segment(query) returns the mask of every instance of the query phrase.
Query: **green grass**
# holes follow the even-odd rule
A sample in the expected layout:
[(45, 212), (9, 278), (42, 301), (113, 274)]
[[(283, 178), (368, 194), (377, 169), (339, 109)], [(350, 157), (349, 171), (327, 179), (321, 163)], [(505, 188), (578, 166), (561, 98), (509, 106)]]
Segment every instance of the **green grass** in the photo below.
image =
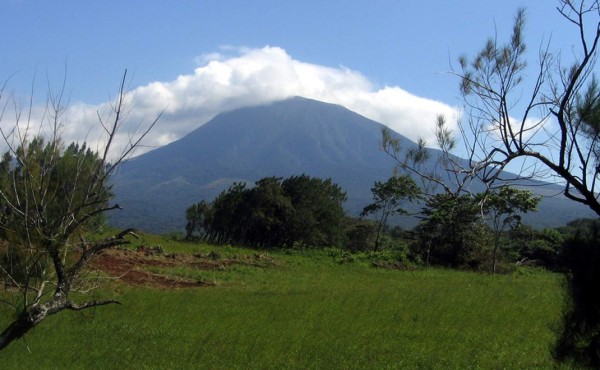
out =
[[(549, 352), (554, 336), (553, 327), (559, 318), (562, 302), (561, 276), (547, 272), (526, 270), (512, 275), (498, 276), (437, 269), (406, 271), (375, 269), (363, 260), (342, 264), (327, 251), (301, 251), (289, 253), (267, 253), (228, 247), (196, 246), (162, 240), (161, 244), (168, 252), (219, 253), (222, 258), (259, 254), (276, 262), (267, 267), (235, 266), (212, 272), (181, 269), (163, 272), (187, 276), (196, 274), (219, 283), (214, 287), (170, 291), (147, 288), (133, 288), (116, 285), (109, 293), (117, 296), (124, 305), (103, 307), (79, 313), (67, 312), (51, 318), (0, 354), (1, 368), (173, 368), (242, 369), (254, 368), (293, 369), (325, 369), (329, 368), (516, 369), (550, 368), (554, 366)], [(8, 322), (5, 310), (1, 312), (0, 323)], [(158, 241), (143, 241), (150, 246)]]

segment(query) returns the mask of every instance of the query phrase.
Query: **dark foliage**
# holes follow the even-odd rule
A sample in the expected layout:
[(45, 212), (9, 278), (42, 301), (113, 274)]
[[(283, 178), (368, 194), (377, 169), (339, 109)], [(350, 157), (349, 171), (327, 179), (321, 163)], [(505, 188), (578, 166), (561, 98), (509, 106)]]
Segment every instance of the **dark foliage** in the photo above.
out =
[[(74, 213), (70, 218), (76, 219), (83, 218), (86, 222), (76, 226), (94, 229), (104, 221), (104, 215), (100, 212), (90, 212), (88, 208), (71, 206), (81, 202), (90, 192), (99, 200), (92, 205), (98, 209), (104, 209), (110, 196), (110, 188), (94, 180), (106, 176), (101, 160), (96, 153), (87, 148), (85, 142), (81, 147), (74, 143), (62, 151), (60, 141), (46, 143), (43, 138), (37, 137), (25, 146), (20, 146), (14, 153), (6, 152), (0, 163), (0, 189), (5, 196), (0, 197), (0, 206), (3, 211), (0, 220), (0, 237), (10, 243), (25, 240), (32, 244), (40, 244), (42, 240), (56, 233), (54, 230), (67, 227), (63, 222), (71, 220), (65, 216)], [(16, 207), (23, 213), (14, 212)], [(23, 217), (24, 214), (37, 216)], [(35, 201), (23, 201), (31, 198)]]
[(569, 225), (571, 231), (576, 231), (568, 239), (565, 245), (565, 261), (571, 272), (567, 276), (568, 306), (563, 319), (563, 325), (554, 352), (555, 357), (562, 361), (571, 361), (594, 368), (600, 368), (600, 294), (598, 294), (600, 285), (600, 220), (592, 221)]
[(514, 259), (525, 265), (534, 265), (557, 271), (563, 271), (568, 268), (563, 262), (562, 254), (565, 235), (560, 231), (556, 229), (549, 229), (537, 230), (530, 226), (523, 224), (519, 224), (518, 226), (510, 230), (508, 234), (506, 243), (508, 248)]
[(342, 240), (343, 223), (345, 216), (342, 206), (347, 197), (340, 187), (330, 181), (302, 175), (285, 179), (269, 177), (258, 180), (253, 188), (247, 188), (245, 183), (234, 183), (228, 190), (221, 193), (210, 205), (201, 203), (191, 206), (186, 213), (188, 221), (186, 228), (189, 235), (198, 232), (211, 242), (220, 243), (229, 243), (268, 248), (277, 247), (338, 245)]
[(288, 238), (287, 245), (291, 246), (297, 242), (303, 245), (319, 246), (328, 245), (336, 245), (340, 243), (342, 236), (341, 231), (345, 215), (342, 207), (346, 199), (346, 193), (329, 179), (324, 180), (317, 178), (312, 178), (306, 175), (288, 177), (282, 182), (281, 186), (285, 195), (290, 199), (293, 210), (288, 221)]
[(348, 218), (345, 233), (346, 239), (343, 245), (344, 248), (353, 252), (359, 252), (371, 250), (378, 236), (379, 224), (373, 221), (352, 218)]
[(416, 230), (418, 237), (417, 253), (421, 254), (426, 264), (435, 264), (453, 267), (465, 267), (473, 264), (472, 255), (478, 247), (480, 233), (474, 233), (474, 231), (483, 231), (479, 226), (482, 222), (477, 203), (473, 197), (466, 195), (456, 195), (445, 193), (430, 196), (422, 213), (424, 218)]
[(209, 205), (204, 199), (198, 203), (191, 206), (186, 210), (186, 217), (187, 223), (185, 227), (186, 233), (185, 240), (190, 240), (196, 237), (203, 237), (205, 233), (204, 229), (205, 219), (208, 213)]

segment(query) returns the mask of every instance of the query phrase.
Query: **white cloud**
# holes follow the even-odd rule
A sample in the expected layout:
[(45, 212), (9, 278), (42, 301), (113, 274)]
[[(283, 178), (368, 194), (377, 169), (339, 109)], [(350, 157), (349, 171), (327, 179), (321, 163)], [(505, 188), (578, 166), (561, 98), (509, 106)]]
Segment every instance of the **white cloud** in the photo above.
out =
[[(130, 139), (132, 130), (151, 121), (164, 110), (162, 118), (145, 141), (147, 148), (142, 148), (137, 154), (180, 138), (222, 112), (246, 106), (258, 105), (295, 96), (299, 96), (342, 105), (355, 112), (382, 123), (414, 140), (421, 136), (433, 143), (433, 131), (436, 115), (445, 114), (450, 119), (451, 127), (455, 126), (456, 109), (443, 103), (415, 96), (397, 86), (378, 88), (366, 77), (360, 73), (344, 67), (334, 68), (302, 62), (294, 59), (282, 48), (266, 46), (258, 49), (233, 49), (229, 47), (222, 48), (222, 53), (204, 54), (195, 60), (199, 65), (192, 74), (181, 75), (171, 82), (155, 82), (133, 89), (128, 96), (129, 108), (126, 122), (118, 139), (119, 144), (124, 144)], [(97, 110), (108, 120), (109, 103), (98, 106), (75, 104), (68, 109), (67, 116), (69, 123), (68, 131), (64, 132), (66, 141), (89, 138), (98, 133)]]

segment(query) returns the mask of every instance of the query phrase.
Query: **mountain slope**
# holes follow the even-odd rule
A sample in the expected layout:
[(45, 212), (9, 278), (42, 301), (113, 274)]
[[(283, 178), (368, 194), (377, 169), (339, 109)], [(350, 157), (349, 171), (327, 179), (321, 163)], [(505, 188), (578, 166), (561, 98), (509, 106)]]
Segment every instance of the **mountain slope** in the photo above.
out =
[[(301, 98), (294, 98), (264, 106), (240, 109), (219, 115), (209, 122), (180, 140), (136, 158), (124, 164), (114, 179), (117, 202), (126, 210), (111, 217), (112, 223), (125, 226), (128, 219), (141, 220), (144, 228), (151, 228), (154, 232), (184, 227), (184, 211), (187, 206), (202, 199), (210, 200), (234, 181), (246, 181), (250, 183), (264, 176), (289, 176), (305, 173), (315, 177), (332, 178), (348, 192), (347, 206), (351, 209), (358, 209), (365, 205), (375, 180), (383, 180), (390, 176), (393, 166), (392, 160), (379, 149), (381, 137), (381, 125), (339, 106)], [(405, 140), (408, 146), (413, 144)]]
[[(391, 174), (395, 162), (380, 149), (382, 125), (337, 105), (297, 97), (263, 106), (244, 108), (221, 114), (180, 140), (140, 156), (124, 164), (113, 178), (116, 200), (125, 210), (111, 215), (110, 222), (117, 226), (135, 226), (149, 231), (160, 232), (182, 229), (185, 224), (184, 210), (191, 204), (204, 199), (211, 200), (235, 181), (245, 181), (249, 183), (266, 176), (286, 177), (305, 173), (314, 177), (331, 178), (348, 193), (347, 211), (355, 215), (372, 199), (370, 190), (375, 180), (386, 180)], [(543, 226), (559, 225), (580, 215), (587, 216), (581, 207), (575, 208), (568, 201), (560, 202), (560, 197), (542, 204), (550, 216), (535, 222)], [(408, 148), (416, 144), (399, 135), (404, 147)], [(561, 212), (552, 212), (554, 203), (560, 203)], [(558, 191), (553, 185), (549, 191)]]

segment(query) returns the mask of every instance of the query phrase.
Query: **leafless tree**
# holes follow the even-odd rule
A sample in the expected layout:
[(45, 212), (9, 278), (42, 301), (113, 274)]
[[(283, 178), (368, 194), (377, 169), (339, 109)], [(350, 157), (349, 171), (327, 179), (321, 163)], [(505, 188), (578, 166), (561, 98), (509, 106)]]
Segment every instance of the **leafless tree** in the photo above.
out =
[[(557, 10), (577, 36), (570, 50), (551, 52), (551, 41), (539, 47), (536, 63), (528, 65), (523, 31), (526, 19), (525, 10), (518, 10), (510, 38), (506, 43), (499, 42), (497, 37), (490, 38), (480, 52), (471, 58), (460, 57), (458, 70), (451, 71), (460, 79), (460, 90), (464, 99), (464, 108), (458, 127), (465, 149), (464, 161), (452, 157), (449, 153), (455, 141), (444, 139), (444, 133), (449, 132), (443, 119), (438, 120), (438, 139), (442, 150), (437, 171), (423, 167), (427, 151), (422, 141), (416, 150), (409, 150), (403, 157), (397, 141), (384, 135), (384, 147), (402, 167), (430, 183), (455, 193), (467, 191), (470, 183), (477, 178), (490, 189), (512, 182), (525, 183), (529, 180), (548, 179), (564, 185), (563, 192), (568, 199), (586, 206), (600, 216), (600, 85), (594, 74), (596, 66), (600, 36), (600, 1), (574, 0), (558, 0)], [(589, 247), (569, 251), (575, 256), (566, 261), (571, 271), (567, 276), (570, 306), (565, 313), (565, 320), (554, 354), (558, 360), (571, 360), (580, 365), (596, 368), (600, 365), (600, 302), (597, 295), (599, 282), (597, 233), (591, 232)], [(451, 188), (445, 180), (455, 180)]]
[[(425, 180), (429, 184), (450, 192), (466, 191), (474, 178), (478, 178), (489, 187), (526, 179), (550, 179), (565, 184), (564, 195), (574, 201), (584, 204), (600, 215), (600, 204), (598, 184), (600, 170), (600, 87), (594, 75), (600, 38), (600, 1), (559, 0), (557, 9), (564, 19), (573, 26), (578, 38), (569, 55), (574, 59), (568, 63), (559, 52), (551, 53), (549, 43), (539, 49), (539, 58), (534, 66), (528, 66), (523, 31), (526, 19), (525, 10), (519, 10), (515, 18), (510, 40), (503, 45), (496, 37), (490, 38), (480, 52), (471, 59), (464, 56), (459, 59), (460, 69), (451, 72), (460, 78), (460, 89), (465, 101), (463, 113), (458, 122), (459, 136), (465, 146), (460, 153), (464, 160), (460, 160), (451, 154), (457, 143), (443, 117), (438, 118), (436, 133), (438, 143), (443, 153), (437, 160), (437, 171), (423, 165), (429, 155), (425, 142), (419, 141), (419, 148), (403, 152), (391, 135), (384, 133), (383, 145), (385, 150), (397, 160), (401, 167)], [(533, 69), (535, 73), (533, 78), (527, 78)]]
[(423, 139), (418, 140), (417, 146), (403, 147), (401, 139), (385, 126), (382, 130), (382, 149), (398, 163), (398, 169), (419, 180), (425, 196), (431, 196), (440, 191), (457, 196), (461, 194), (471, 194), (471, 186), (478, 173), (470, 167), (473, 157), (476, 153), (472, 150), (469, 151), (470, 160), (461, 158), (454, 154), (457, 147), (457, 140), (447, 126), (445, 116), (438, 115), (435, 130), (436, 143), (440, 150), (434, 151), (429, 148), (427, 142)]
[[(600, 204), (598, 196), (600, 127), (598, 120), (600, 109), (600, 90), (593, 73), (596, 64), (598, 45), (600, 38), (600, 5), (598, 1), (559, 0), (558, 10), (565, 20), (574, 27), (578, 38), (569, 55), (573, 55), (573, 61), (567, 63), (560, 53), (551, 53), (549, 44), (540, 48), (537, 62), (534, 68), (528, 68), (523, 30), (525, 23), (525, 9), (518, 10), (510, 39), (506, 44), (502, 44), (495, 38), (489, 39), (483, 49), (472, 59), (460, 57), (460, 71), (453, 72), (461, 79), (460, 87), (465, 103), (465, 118), (458, 125), (471, 152), (470, 169), (488, 184), (505, 180), (507, 165), (520, 178), (554, 178), (565, 184), (564, 195), (572, 200), (586, 205), (600, 215)], [(532, 69), (537, 71), (532, 79), (526, 78)]]
[(125, 122), (127, 93), (126, 89), (127, 73), (125, 72), (121, 81), (118, 94), (110, 106), (111, 113), (106, 116), (98, 114), (98, 124), (102, 133), (98, 151), (76, 144), (65, 147), (61, 140), (61, 130), (66, 126), (64, 86), (56, 93), (50, 90), (43, 118), (36, 120), (32, 100), (24, 110), (14, 97), (7, 96), (6, 83), (0, 92), (1, 111), (0, 123), (9, 123), (0, 127), (1, 143), (5, 151), (0, 172), (0, 275), (5, 291), (0, 294), (0, 303), (12, 306), (15, 313), (14, 321), (0, 333), (0, 350), (21, 337), (45, 319), (64, 310), (80, 310), (119, 302), (113, 299), (95, 299), (88, 294), (97, 288), (97, 280), (90, 280), (85, 271), (87, 263), (96, 255), (106, 249), (129, 243), (127, 236), (136, 236), (133, 229), (123, 230), (112, 236), (94, 239), (89, 236), (101, 222), (104, 213), (120, 208), (117, 204), (112, 204), (109, 179), (119, 165), (129, 158), (160, 117), (140, 126), (137, 133), (131, 134), (127, 143), (123, 145), (115, 143)]

